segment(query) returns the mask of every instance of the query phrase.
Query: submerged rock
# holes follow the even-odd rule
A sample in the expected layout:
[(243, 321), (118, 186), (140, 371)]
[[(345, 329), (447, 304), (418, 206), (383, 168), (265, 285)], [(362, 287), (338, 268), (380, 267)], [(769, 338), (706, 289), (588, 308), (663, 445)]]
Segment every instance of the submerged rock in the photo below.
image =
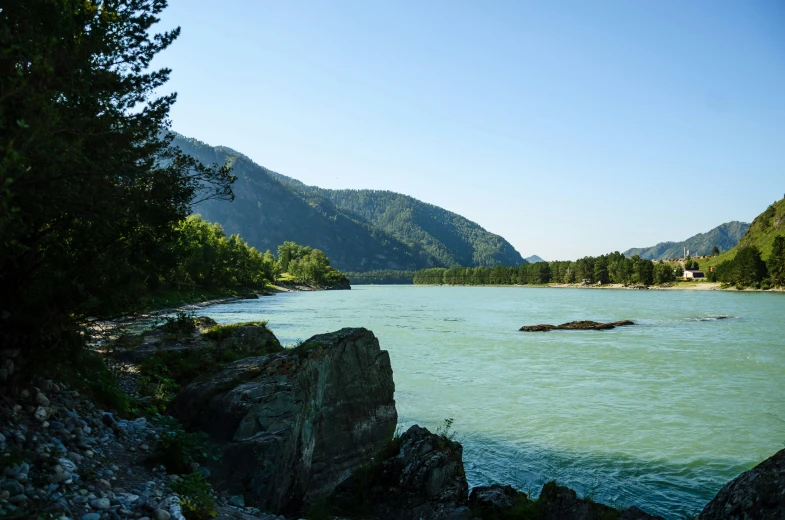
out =
[(785, 448), (748, 471), (743, 473), (723, 487), (698, 516), (698, 520), (714, 520), (727, 519), (750, 520), (754, 519), (767, 520), (780, 520), (785, 519)]
[(575, 321), (557, 325), (544, 324), (524, 326), (519, 329), (520, 331), (533, 332), (541, 332), (555, 330), (605, 330), (612, 329), (616, 327), (624, 326), (635, 325), (634, 321), (626, 320), (607, 323), (602, 323), (583, 320), (585, 321)]
[(360, 328), (348, 328), (332, 333), (314, 336), (297, 348), (263, 356), (245, 358), (228, 365), (222, 370), (184, 388), (168, 408), (185, 426), (205, 431), (222, 447), (223, 459), (209, 468), (214, 481), (225, 482), (228, 493), (245, 495), (249, 502), (261, 509), (280, 512), (292, 511), (329, 493), (359, 467), (370, 464), (377, 452), (392, 436), (397, 423), (392, 372), (388, 353), (380, 349), (378, 341), (371, 331)]

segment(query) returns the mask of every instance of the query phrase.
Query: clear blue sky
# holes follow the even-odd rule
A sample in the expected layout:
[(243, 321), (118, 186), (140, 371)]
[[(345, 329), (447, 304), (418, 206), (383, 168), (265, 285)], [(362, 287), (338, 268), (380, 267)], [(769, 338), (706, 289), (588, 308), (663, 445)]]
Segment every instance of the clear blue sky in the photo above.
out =
[(454, 211), (507, 238), (525, 257), (535, 253), (549, 260), (569, 259), (686, 238), (730, 220), (749, 221), (785, 193), (785, 3), (781, 1), (480, 1), (223, 1), (171, 0), (160, 28), (182, 26), (182, 37), (154, 63), (174, 69), (168, 88), (180, 94), (172, 115), (174, 130), (209, 143), (236, 148), (267, 168), (324, 188), (373, 188), (401, 192)]

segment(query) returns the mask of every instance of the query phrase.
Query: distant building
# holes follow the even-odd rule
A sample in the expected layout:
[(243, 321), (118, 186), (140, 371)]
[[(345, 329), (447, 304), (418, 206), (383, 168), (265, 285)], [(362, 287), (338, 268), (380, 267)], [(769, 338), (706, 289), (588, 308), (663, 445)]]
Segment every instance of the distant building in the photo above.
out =
[(698, 270), (685, 270), (683, 276), (685, 280), (694, 279), (705, 279), (705, 276), (703, 272)]

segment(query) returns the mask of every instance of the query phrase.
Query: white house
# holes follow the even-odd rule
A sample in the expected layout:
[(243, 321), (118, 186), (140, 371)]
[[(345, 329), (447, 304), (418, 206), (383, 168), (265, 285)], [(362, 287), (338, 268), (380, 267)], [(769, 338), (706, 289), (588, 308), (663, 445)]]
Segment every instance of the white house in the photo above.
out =
[(705, 279), (705, 276), (703, 272), (698, 270), (685, 270), (683, 276), (685, 280), (694, 279)]

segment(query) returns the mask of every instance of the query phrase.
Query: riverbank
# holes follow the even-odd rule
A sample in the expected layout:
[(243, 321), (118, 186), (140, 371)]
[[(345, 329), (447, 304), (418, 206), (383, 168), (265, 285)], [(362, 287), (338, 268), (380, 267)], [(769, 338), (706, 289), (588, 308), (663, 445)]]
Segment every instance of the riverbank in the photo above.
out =
[[(397, 416), (390, 358), (367, 329), (347, 329), (314, 337), (295, 348), (284, 349), (263, 323), (222, 326), (201, 317), (190, 332), (163, 326), (122, 342), (106, 358), (119, 369), (120, 385), (134, 400), (135, 407), (118, 410), (104, 407), (73, 386), (37, 377), (10, 387), (0, 385), (0, 447), (6, 455), (0, 476), (0, 514), (13, 518), (35, 517), (86, 520), (197, 520), (210, 518), (252, 520), (377, 518), (383, 520), (497, 520), (501, 518), (520, 520), (662, 520), (633, 506), (609, 507), (552, 480), (534, 494), (500, 484), (474, 487), (469, 495), (462, 445), (454, 439), (450, 419), (434, 433), (415, 425), (393, 436)], [(781, 468), (785, 465), (784, 450), (725, 486), (698, 518), (708, 520), (724, 519), (725, 504), (734, 504), (755, 518), (776, 518), (771, 509), (783, 487)], [(155, 402), (162, 404), (180, 421), (148, 411)], [(174, 379), (180, 383), (175, 392), (160, 391)], [(260, 433), (276, 430), (276, 443)], [(298, 429), (278, 429), (282, 421)], [(201, 370), (193, 371), (194, 362), (201, 362)], [(217, 356), (211, 364), (203, 356)]]
[(690, 291), (714, 291), (737, 292), (761, 292), (778, 293), (785, 292), (785, 287), (779, 287), (767, 289), (758, 289), (746, 287), (741, 289), (718, 282), (699, 282), (677, 281), (662, 285), (651, 285), (647, 286), (641, 285), (606, 284), (559, 283), (515, 285), (493, 284), (478, 285), (438, 284), (413, 284), (422, 287), (437, 287), (441, 286), (452, 287), (482, 287), (503, 288), (507, 287), (514, 288), (563, 288), (586, 289), (646, 290), (667, 291), (679, 290)]

